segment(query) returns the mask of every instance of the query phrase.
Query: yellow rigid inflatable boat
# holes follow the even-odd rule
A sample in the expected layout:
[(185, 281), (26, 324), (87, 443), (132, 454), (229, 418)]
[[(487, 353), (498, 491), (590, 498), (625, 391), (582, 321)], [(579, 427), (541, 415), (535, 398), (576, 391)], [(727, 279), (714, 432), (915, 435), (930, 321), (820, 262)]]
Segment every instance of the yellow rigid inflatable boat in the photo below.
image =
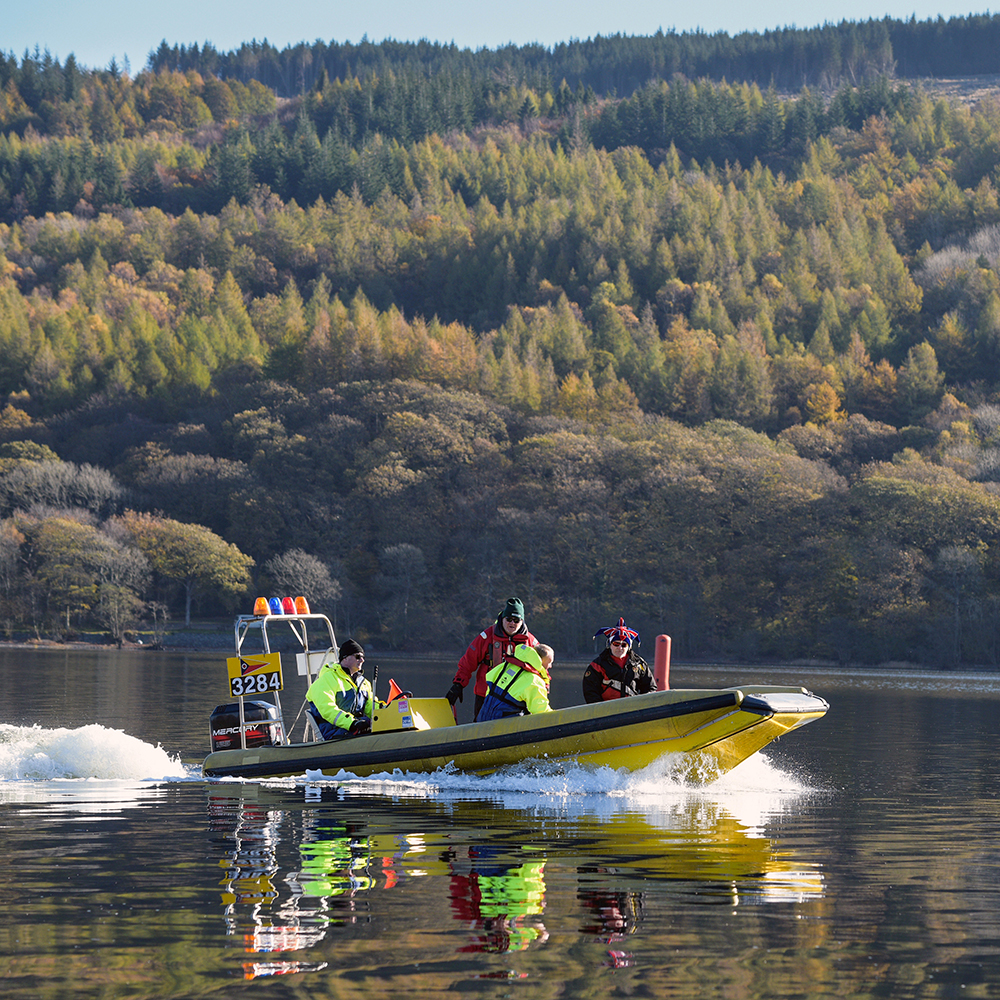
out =
[[(743, 689), (657, 691), (641, 696), (482, 723), (456, 725), (446, 699), (397, 699), (379, 712), (371, 734), (332, 741), (229, 749), (213, 752), (204, 760), (203, 771), (207, 777), (259, 778), (298, 775), (317, 770), (330, 778), (344, 771), (359, 776), (398, 771), (429, 772), (450, 764), (460, 770), (483, 774), (528, 760), (544, 763), (572, 763), (639, 770), (667, 754), (683, 754), (692, 777), (710, 780), (729, 770), (783, 734), (825, 715), (828, 703), (804, 689), (753, 686)], [(382, 728), (383, 717), (396, 711), (415, 720), (415, 728)]]
[[(689, 779), (708, 781), (729, 770), (783, 734), (825, 715), (827, 702), (803, 688), (752, 685), (721, 689), (655, 691), (639, 696), (480, 723), (457, 725), (449, 702), (443, 698), (415, 698), (402, 692), (375, 712), (371, 733), (329, 741), (288, 743), (278, 693), (282, 688), (280, 653), (271, 653), (267, 627), (279, 621), (288, 624), (303, 649), (296, 656), (300, 673), (310, 676), (336, 648), (333, 630), (326, 616), (299, 611), (238, 617), (236, 621), (236, 656), (227, 660), (231, 695), (239, 701), (218, 707), (212, 717), (212, 751), (202, 763), (205, 777), (254, 779), (293, 776), (319, 771), (328, 778), (347, 772), (361, 777), (391, 772), (430, 772), (450, 765), (462, 771), (483, 774), (528, 761), (543, 766), (574, 764), (638, 770), (667, 755), (677, 755), (677, 767)], [(249, 632), (260, 629), (264, 653), (244, 654), (243, 642)], [(321, 627), (324, 649), (310, 650), (309, 625)], [(271, 696), (275, 705), (246, 697)]]

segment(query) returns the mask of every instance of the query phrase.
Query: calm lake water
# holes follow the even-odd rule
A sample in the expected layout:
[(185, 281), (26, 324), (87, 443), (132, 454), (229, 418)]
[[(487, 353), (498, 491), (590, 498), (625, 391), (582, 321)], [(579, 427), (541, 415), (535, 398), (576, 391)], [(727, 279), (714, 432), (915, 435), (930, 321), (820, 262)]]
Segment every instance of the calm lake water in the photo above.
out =
[[(1000, 803), (997, 792), (1000, 679), (992, 675), (806, 672), (763, 668), (672, 669), (673, 687), (717, 687), (752, 681), (805, 684), (832, 704), (827, 717), (789, 735), (712, 786), (687, 788), (662, 771), (631, 776), (580, 770), (545, 777), (526, 771), (479, 779), (450, 774), (329, 782), (205, 783), (197, 766), (208, 749), (208, 716), (226, 697), (224, 654), (0, 650), (4, 703), (0, 727), (0, 840), (4, 905), (0, 911), (0, 987), (4, 998), (419, 997), (448, 993), (464, 997), (800, 998), (805, 997), (1000, 997)], [(378, 685), (384, 696), (390, 675), (417, 694), (444, 694), (454, 663), (382, 662)], [(558, 666), (552, 696), (556, 707), (578, 702), (583, 662)], [(299, 710), (302, 681), (286, 674), (285, 719)]]

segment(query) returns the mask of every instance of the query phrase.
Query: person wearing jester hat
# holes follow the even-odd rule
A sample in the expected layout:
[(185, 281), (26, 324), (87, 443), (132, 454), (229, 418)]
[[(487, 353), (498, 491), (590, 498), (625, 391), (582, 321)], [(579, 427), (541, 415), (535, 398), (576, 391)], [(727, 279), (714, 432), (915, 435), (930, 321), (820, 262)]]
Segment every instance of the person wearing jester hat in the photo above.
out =
[(607, 646), (588, 667), (584, 674), (582, 684), (584, 698), (588, 704), (647, 693), (655, 689), (654, 679), (647, 664), (635, 651), (640, 642), (638, 632), (626, 626), (624, 618), (620, 618), (617, 625), (599, 629), (593, 638), (603, 635), (607, 640)]

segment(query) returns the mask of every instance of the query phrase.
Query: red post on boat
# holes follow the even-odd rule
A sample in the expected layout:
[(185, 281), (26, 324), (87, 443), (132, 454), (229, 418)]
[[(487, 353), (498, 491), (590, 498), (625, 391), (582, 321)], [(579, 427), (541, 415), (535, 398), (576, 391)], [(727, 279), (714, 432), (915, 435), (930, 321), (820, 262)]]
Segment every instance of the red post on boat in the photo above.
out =
[(656, 637), (654, 668), (654, 679), (657, 690), (669, 690), (669, 678), (671, 647), (671, 639), (669, 635), (661, 634)]

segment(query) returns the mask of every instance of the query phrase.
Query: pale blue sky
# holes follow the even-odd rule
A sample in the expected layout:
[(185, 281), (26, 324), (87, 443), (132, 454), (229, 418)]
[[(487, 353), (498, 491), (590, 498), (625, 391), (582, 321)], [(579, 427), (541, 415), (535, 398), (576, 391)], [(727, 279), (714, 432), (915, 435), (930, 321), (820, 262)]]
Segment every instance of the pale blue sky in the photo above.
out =
[(655, 3), (648, 0), (576, 0), (572, 4), (503, 0), (483, 3), (472, 0), (371, 0), (367, 3), (338, 0), (304, 0), (285, 4), (267, 0), (171, 0), (148, 7), (134, 0), (3, 0), (0, 22), (0, 50), (20, 56), (37, 45), (63, 62), (72, 51), (81, 65), (104, 68), (114, 56), (120, 65), (127, 56), (134, 73), (144, 66), (148, 53), (165, 38), (169, 43), (211, 43), (224, 52), (245, 41), (266, 39), (279, 48), (301, 41), (358, 41), (366, 34), (371, 41), (431, 39), (471, 48), (494, 48), (507, 42), (552, 44), (570, 39), (616, 34), (645, 35), (663, 29), (740, 32), (789, 26), (810, 27), (824, 23), (884, 17), (928, 19), (986, 12), (986, 7), (970, 7), (958, 0), (821, 0), (804, 6), (799, 0), (703, 0), (697, 3)]

